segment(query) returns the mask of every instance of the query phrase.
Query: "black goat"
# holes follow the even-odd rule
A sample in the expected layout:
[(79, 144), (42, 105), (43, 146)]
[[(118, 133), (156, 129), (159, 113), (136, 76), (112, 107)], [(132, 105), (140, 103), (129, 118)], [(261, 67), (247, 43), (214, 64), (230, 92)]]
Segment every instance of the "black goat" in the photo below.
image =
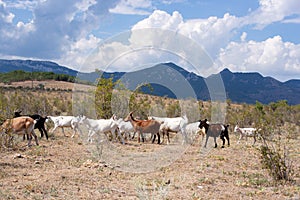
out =
[[(36, 125), (35, 123), (34, 129), (38, 129), (39, 130), (41, 134), (41, 139), (45, 134), (47, 141), (48, 139), (48, 134), (45, 128), (45, 122), (47, 118), (47, 116), (45, 117), (43, 117), (37, 114), (32, 114), (34, 115), (27, 115), (28, 116), (35, 120), (36, 120)], [(25, 116), (27, 116), (25, 115), (21, 115), (21, 112), (23, 111), (15, 111), (14, 114), (14, 118), (16, 117)]]
[(216, 138), (219, 137), (219, 135), (223, 142), (222, 148), (224, 148), (225, 142), (225, 138), (226, 138), (228, 142), (228, 146), (230, 146), (228, 130), (229, 125), (217, 124), (209, 124), (207, 121), (207, 119), (203, 120), (199, 120), (200, 124), (199, 123), (199, 127), (201, 130), (204, 126), (205, 129), (206, 139), (204, 147), (206, 147), (207, 143), (209, 137), (213, 137), (214, 139), (215, 144), (215, 148), (217, 148), (217, 145)]

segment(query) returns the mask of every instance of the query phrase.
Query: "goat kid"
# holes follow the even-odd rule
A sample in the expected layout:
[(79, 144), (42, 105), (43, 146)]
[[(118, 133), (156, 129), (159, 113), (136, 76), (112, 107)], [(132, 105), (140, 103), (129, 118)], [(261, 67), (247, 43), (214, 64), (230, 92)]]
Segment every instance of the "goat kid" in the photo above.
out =
[(253, 137), (254, 141), (252, 145), (254, 145), (256, 141), (256, 137), (258, 133), (257, 134), (257, 129), (255, 128), (240, 128), (237, 124), (234, 129), (234, 132), (237, 133), (237, 132), (240, 133), (240, 137), (237, 143), (239, 143), (242, 138), (245, 137), (246, 137), (246, 141), (248, 137)]
[(6, 133), (7, 134), (12, 133), (12, 135), (16, 134), (21, 135), (27, 135), (28, 141), (28, 146), (32, 145), (31, 144), (32, 135), (35, 139), (36, 143), (36, 145), (39, 145), (37, 136), (36, 135), (34, 132), (34, 126), (36, 122), (35, 120), (30, 117), (22, 116), (23, 117), (19, 117), (11, 119), (7, 119), (1, 126), (1, 132), (2, 134)]

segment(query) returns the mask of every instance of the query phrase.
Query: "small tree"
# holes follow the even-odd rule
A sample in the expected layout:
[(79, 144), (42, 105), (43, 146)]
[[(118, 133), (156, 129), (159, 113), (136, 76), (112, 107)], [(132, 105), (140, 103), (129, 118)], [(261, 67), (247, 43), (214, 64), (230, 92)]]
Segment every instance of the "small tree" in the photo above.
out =
[(112, 112), (112, 108), (111, 103), (112, 99), (113, 91), (116, 85), (120, 85), (120, 81), (116, 81), (114, 82), (112, 77), (107, 79), (103, 78), (99, 78), (98, 81), (97, 87), (95, 93), (95, 103), (97, 118), (102, 118), (107, 119), (111, 117), (113, 113)]

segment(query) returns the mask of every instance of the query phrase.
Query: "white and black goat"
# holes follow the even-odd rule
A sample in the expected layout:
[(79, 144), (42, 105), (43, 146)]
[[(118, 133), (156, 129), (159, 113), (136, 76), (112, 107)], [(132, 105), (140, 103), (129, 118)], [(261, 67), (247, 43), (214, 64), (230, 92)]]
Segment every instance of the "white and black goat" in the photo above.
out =
[(214, 139), (215, 144), (215, 148), (217, 148), (217, 145), (216, 138), (219, 137), (219, 135), (223, 142), (222, 148), (224, 148), (225, 142), (225, 138), (227, 139), (228, 145), (229, 147), (230, 145), (228, 129), (229, 125), (219, 124), (210, 124), (206, 119), (204, 120), (199, 120), (200, 123), (199, 126), (200, 129), (204, 128), (205, 129), (206, 139), (204, 147), (206, 147), (207, 143), (209, 137), (213, 137)]

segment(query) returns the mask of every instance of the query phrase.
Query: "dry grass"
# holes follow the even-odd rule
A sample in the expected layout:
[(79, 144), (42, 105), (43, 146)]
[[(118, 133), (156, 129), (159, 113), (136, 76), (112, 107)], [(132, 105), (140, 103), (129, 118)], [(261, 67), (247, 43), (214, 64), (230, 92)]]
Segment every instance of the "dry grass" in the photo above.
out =
[[(176, 152), (172, 145), (168, 149), (165, 144), (160, 145), (147, 143), (139, 144), (134, 141), (130, 141), (124, 146), (116, 142), (112, 143), (114, 148), (125, 152), (123, 157), (115, 154), (112, 150), (96, 154), (90, 150), (98, 148), (94, 145), (86, 145), (86, 141), (78, 137), (70, 138), (72, 131), (66, 132), (70, 136), (65, 138), (59, 130), (54, 135), (50, 135), (49, 141), (42, 139), (39, 146), (26, 147), (26, 142), (19, 139), (17, 149), (0, 152), (0, 199), (265, 199), (300, 199), (300, 165), (299, 126), (296, 130), (298, 135), (287, 135), (288, 141), (281, 140), (290, 147), (290, 154), (295, 170), (294, 183), (274, 183), (266, 170), (262, 168), (258, 148), (262, 144), (259, 140), (254, 148), (250, 142), (242, 141), (237, 145), (237, 136), (231, 133), (231, 146), (223, 149), (219, 148), (212, 148), (202, 149), (200, 138), (192, 145), (185, 149), (180, 157), (163, 168), (163, 163), (159, 166), (147, 173), (138, 173), (121, 171), (124, 169), (138, 171), (134, 168), (140, 166), (154, 167), (146, 159), (144, 163), (134, 163), (125, 156), (135, 153), (143, 153), (150, 156), (152, 152), (161, 152), (162, 161), (170, 159), (175, 155), (165, 154), (165, 149)], [(70, 100), (72, 96), (72, 92), (61, 93), (56, 91), (46, 92), (39, 91), (38, 95), (56, 96)], [(61, 88), (63, 84), (67, 89), (73, 89), (66, 84), (54, 83), (56, 87)], [(110, 160), (98, 157), (106, 154), (110, 156)], [(166, 99), (167, 104), (172, 104), (174, 100)], [(209, 107), (209, 103), (203, 102), (203, 107)], [(159, 101), (158, 97), (153, 97), (152, 101)], [(218, 144), (222, 142), (218, 138)], [(140, 94), (139, 98), (144, 97)]]
[[(48, 80), (44, 80), (46, 81), (27, 81), (17, 82), (13, 82), (8, 85), (3, 83), (0, 83), (0, 86), (3, 87), (18, 87), (31, 88), (31, 87), (35, 88), (39, 88), (40, 85), (43, 85), (45, 89), (49, 88), (53, 89), (72, 90), (74, 87), (74, 83), (62, 81)], [(76, 88), (89, 89), (93, 88), (93, 86), (78, 84)]]
[[(118, 166), (92, 156), (87, 145), (78, 136), (74, 138), (65, 137), (58, 131), (49, 141), (42, 139), (39, 146), (33, 146), (24, 150), (3, 152), (0, 155), (0, 199), (295, 199), (299, 199), (300, 187), (300, 169), (299, 146), (296, 140), (290, 140), (290, 144), (293, 145), (292, 154), (296, 171), (294, 183), (274, 184), (270, 176), (261, 166), (257, 149), (261, 143), (254, 147), (247, 145), (244, 141), (236, 145), (237, 137), (231, 134), (232, 146), (224, 148), (201, 150), (200, 141), (188, 147), (181, 157), (168, 166), (159, 168), (151, 172), (145, 173), (136, 173), (119, 171), (124, 166)], [(112, 144), (117, 148), (123, 148), (132, 152), (142, 152), (157, 151), (167, 146), (147, 143), (141, 145), (131, 140), (125, 147), (116, 142)], [(68, 132), (69, 137), (72, 132)]]

